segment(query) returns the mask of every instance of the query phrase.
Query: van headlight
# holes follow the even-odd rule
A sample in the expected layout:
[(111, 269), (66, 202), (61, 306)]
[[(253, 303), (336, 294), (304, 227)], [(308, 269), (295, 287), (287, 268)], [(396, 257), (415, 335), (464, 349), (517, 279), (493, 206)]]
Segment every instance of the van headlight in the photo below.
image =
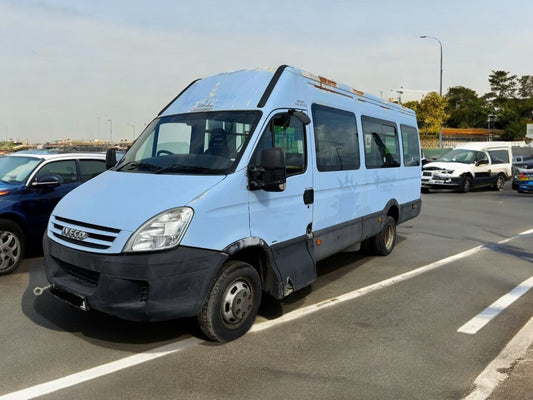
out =
[(188, 207), (180, 207), (165, 211), (155, 216), (149, 220), (133, 233), (127, 242), (123, 250), (125, 252), (132, 252), (155, 251), (168, 249), (178, 245), (188, 227), (194, 213), (192, 209)]

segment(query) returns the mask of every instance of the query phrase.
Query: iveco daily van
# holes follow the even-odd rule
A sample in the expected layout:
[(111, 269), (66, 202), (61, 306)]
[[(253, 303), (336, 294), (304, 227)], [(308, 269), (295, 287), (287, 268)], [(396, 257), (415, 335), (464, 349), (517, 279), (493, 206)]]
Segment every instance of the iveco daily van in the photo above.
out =
[[(317, 262), (339, 251), (355, 251), (364, 240), (379, 255), (388, 255), (395, 245), (397, 225), (420, 214), (420, 195), (421, 157), (415, 112), (328, 79), (285, 65), (274, 70), (262, 69), (223, 73), (193, 82), (162, 110), (114, 167), (67, 195), (52, 212), (45, 240), (46, 275), (54, 295), (84, 310), (93, 309), (129, 320), (148, 321), (197, 316), (202, 331), (213, 341), (230, 341), (246, 333), (255, 320), (263, 291), (279, 299), (314, 282)], [(109, 164), (115, 162), (109, 151)]]

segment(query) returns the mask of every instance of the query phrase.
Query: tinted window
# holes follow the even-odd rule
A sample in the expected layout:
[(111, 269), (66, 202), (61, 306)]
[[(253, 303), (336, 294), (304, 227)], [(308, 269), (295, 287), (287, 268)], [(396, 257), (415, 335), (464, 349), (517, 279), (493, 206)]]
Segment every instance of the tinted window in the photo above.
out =
[(400, 167), (400, 153), (397, 130), (394, 122), (363, 116), (362, 121), (365, 150), (365, 159), (366, 167), (370, 169), (377, 168)]
[(313, 123), (316, 148), (317, 167), (319, 171), (328, 171), (349, 170), (358, 169), (360, 166), (359, 143), (355, 116), (353, 113), (337, 109), (314, 104), (312, 107)]
[(491, 159), (492, 164), (497, 164), (508, 163), (510, 162), (509, 158), (509, 154), (508, 150), (489, 150), (488, 152)]
[(420, 166), (420, 157), (419, 136), (416, 128), (411, 126), (403, 125), (400, 126), (402, 138), (403, 152), (404, 166)]
[(80, 166), (81, 181), (84, 182), (96, 176), (106, 170), (105, 161), (101, 160), (87, 160), (81, 159), (83, 160), (79, 160)]
[(77, 181), (78, 179), (75, 160), (63, 160), (61, 161), (57, 161), (51, 162), (43, 166), (37, 173), (35, 177), (38, 180), (44, 176), (54, 176), (58, 178), (61, 183), (72, 183)]

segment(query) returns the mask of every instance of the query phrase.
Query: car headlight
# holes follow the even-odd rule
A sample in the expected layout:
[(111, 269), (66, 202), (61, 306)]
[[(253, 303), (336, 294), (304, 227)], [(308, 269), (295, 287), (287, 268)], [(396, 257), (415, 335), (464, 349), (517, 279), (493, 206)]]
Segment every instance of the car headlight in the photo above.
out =
[(165, 211), (155, 216), (149, 220), (133, 233), (127, 242), (123, 250), (125, 252), (136, 252), (165, 250), (174, 247), (178, 245), (188, 227), (194, 213), (192, 209), (188, 207), (180, 207)]

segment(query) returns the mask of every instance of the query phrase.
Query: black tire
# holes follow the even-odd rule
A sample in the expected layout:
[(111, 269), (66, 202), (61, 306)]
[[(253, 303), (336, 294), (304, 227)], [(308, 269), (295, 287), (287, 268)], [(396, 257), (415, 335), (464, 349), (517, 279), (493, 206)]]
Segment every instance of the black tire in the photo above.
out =
[(0, 219), (0, 275), (4, 275), (13, 272), (19, 265), (23, 258), (25, 249), (24, 235), (19, 225), (12, 221), (4, 219)]
[(492, 188), (497, 191), (502, 191), (506, 181), (506, 177), (502, 174), (499, 174), (497, 178), (496, 182)]
[(206, 299), (201, 312), (198, 316), (199, 325), (204, 334), (211, 340), (221, 342), (228, 342), (236, 339), (243, 335), (250, 329), (254, 322), (261, 302), (261, 280), (256, 270), (249, 264), (239, 261), (228, 261), (223, 267), (212, 287)]
[(421, 188), (421, 193), (427, 194), (430, 193), (430, 189), (426, 188)]
[(382, 256), (386, 256), (390, 254), (395, 246), (397, 233), (396, 230), (396, 223), (393, 217), (387, 215), (384, 226), (381, 232), (371, 239), (370, 243), (372, 248), (372, 252), (376, 255)]
[(471, 191), (472, 189), (472, 179), (469, 175), (465, 175), (463, 178), (462, 184), (460, 190), (463, 193), (467, 193)]

